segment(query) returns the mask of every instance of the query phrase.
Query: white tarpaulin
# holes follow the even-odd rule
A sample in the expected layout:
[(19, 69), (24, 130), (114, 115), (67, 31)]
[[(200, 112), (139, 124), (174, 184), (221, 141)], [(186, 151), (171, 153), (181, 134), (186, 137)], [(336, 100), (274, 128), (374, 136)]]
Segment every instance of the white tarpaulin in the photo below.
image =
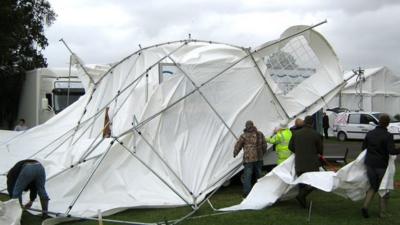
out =
[(20, 225), (20, 222), (22, 213), (22, 209), (17, 199), (13, 199), (5, 202), (0, 201), (0, 225)]
[[(187, 40), (161, 44), (141, 49), (112, 66), (104, 75), (87, 79), (87, 92), (79, 100), (44, 124), (31, 129), (5, 146), (0, 146), (0, 172), (5, 173), (20, 159), (35, 158), (45, 166), (47, 175), (46, 188), (51, 199), (49, 210), (79, 216), (95, 216), (99, 209), (104, 215), (134, 207), (161, 207), (190, 205), (195, 208), (213, 190), (240, 170), (242, 157), (233, 158), (233, 147), (244, 126), (245, 120), (253, 120), (257, 128), (269, 136), (280, 122), (290, 122), (296, 117), (314, 113), (339, 91), (344, 84), (336, 55), (325, 39), (318, 33), (306, 26), (294, 26), (284, 32), (279, 40), (268, 43), (253, 50), (236, 46), (205, 41)], [(284, 83), (272, 79), (270, 72), (283, 77), (289, 69), (299, 72), (307, 71), (307, 79), (291, 82), (286, 79), (285, 91), (280, 90)], [(0, 178), (0, 188), (5, 188), (5, 177)], [(106, 135), (111, 129), (111, 138)], [(37, 201), (33, 207), (40, 207)]]
[[(279, 199), (284, 197), (300, 183), (307, 184), (326, 192), (332, 192), (354, 201), (360, 200), (364, 198), (366, 193), (369, 188), (369, 184), (364, 163), (366, 151), (363, 151), (356, 159), (336, 172), (329, 171), (311, 172), (305, 173), (298, 177), (296, 177), (294, 160), (295, 154), (292, 155), (281, 164), (276, 167), (269, 173), (258, 180), (249, 194), (240, 204), (226, 208), (220, 209), (221, 211), (250, 210), (262, 209), (273, 204)], [(389, 165), (379, 188), (379, 193), (382, 197), (388, 192), (394, 188), (395, 160), (396, 156), (390, 156)]]

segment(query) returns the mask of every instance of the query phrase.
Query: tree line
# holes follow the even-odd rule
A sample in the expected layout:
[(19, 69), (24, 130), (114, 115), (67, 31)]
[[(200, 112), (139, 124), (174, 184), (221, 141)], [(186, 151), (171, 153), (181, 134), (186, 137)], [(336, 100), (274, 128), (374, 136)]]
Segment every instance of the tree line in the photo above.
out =
[(0, 3), (0, 127), (5, 128), (12, 128), (17, 119), (18, 111), (19, 99), (26, 71), (42, 67), (47, 67), (46, 59), (41, 52), (49, 45), (44, 33), (44, 28), (51, 25), (56, 20), (56, 14), (47, 0), (1, 0)]

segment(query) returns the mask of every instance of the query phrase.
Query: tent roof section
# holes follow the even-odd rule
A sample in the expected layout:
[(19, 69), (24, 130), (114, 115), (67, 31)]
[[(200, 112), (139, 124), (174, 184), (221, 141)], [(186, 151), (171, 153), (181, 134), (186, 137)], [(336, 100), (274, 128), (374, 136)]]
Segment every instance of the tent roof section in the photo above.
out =
[[(380, 67), (368, 68), (364, 70), (364, 76), (366, 79), (372, 76), (387, 72), (391, 76), (399, 77), (398, 78), (400, 81), (400, 75), (398, 75), (396, 74), (387, 67), (386, 66), (382, 66)], [(349, 80), (346, 86), (346, 88), (352, 86), (356, 84), (356, 76), (353, 76), (354, 74), (354, 72), (352, 71), (345, 71), (344, 75), (344, 79), (349, 79), (352, 75), (353, 77)]]

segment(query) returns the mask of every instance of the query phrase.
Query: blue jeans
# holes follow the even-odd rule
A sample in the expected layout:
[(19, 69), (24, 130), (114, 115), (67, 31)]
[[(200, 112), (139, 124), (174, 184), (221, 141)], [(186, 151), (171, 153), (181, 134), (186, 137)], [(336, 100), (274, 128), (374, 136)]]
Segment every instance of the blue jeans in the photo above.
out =
[(49, 200), (49, 198), (45, 189), (45, 184), (46, 178), (45, 171), (43, 167), (40, 163), (36, 163), (34, 164), (28, 164), (24, 165), (17, 179), (13, 190), (12, 197), (13, 198), (17, 198), (21, 200), (22, 192), (27, 188), (29, 184), (34, 183), (34, 185), (40, 198), (40, 199), (44, 199)]
[(261, 173), (263, 162), (264, 161), (255, 161), (257, 162), (253, 162), (245, 163), (243, 164), (244, 168), (243, 175), (243, 191), (244, 195), (248, 195), (251, 190), (252, 186), (252, 178), (253, 172), (254, 172), (257, 179), (261, 177)]

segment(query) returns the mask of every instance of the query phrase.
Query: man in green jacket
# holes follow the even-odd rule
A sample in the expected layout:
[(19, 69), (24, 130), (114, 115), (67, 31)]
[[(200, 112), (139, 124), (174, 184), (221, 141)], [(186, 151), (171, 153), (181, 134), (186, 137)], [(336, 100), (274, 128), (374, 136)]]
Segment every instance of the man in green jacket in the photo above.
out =
[(288, 145), (290, 140), (292, 136), (292, 132), (287, 128), (286, 124), (281, 123), (279, 128), (277, 128), (275, 133), (272, 137), (266, 138), (266, 141), (271, 144), (275, 145), (275, 149), (277, 156), (277, 164), (279, 164), (286, 160), (291, 154), (292, 153), (289, 149)]

